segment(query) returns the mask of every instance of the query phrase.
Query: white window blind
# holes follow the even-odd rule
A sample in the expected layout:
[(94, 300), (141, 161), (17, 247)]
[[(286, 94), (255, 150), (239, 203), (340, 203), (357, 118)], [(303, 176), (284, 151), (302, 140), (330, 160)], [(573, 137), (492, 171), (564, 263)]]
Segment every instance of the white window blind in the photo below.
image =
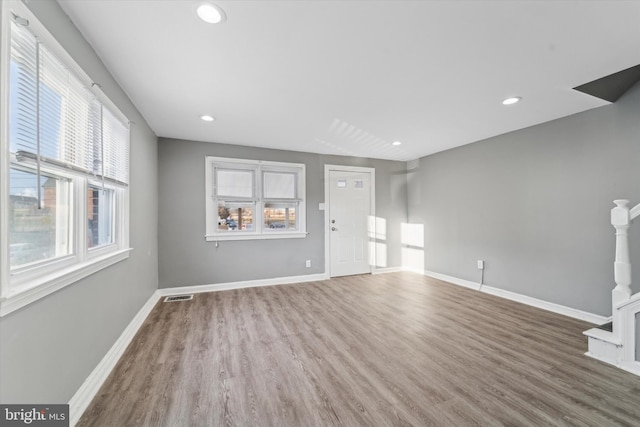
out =
[(121, 182), (128, 183), (129, 177), (129, 172), (128, 167), (129, 163), (128, 136), (129, 131), (128, 127), (118, 120), (111, 111), (103, 107), (102, 122), (103, 126), (102, 130), (103, 140), (102, 160), (104, 164), (104, 177), (112, 179)]
[(90, 162), (87, 165), (87, 169), (92, 171), (96, 176), (102, 174), (102, 160), (103, 156), (102, 137), (102, 123), (103, 113), (101, 104), (95, 99), (93, 99), (89, 111), (89, 119), (86, 138), (91, 147), (91, 157), (86, 159)]
[(11, 27), (10, 95), (12, 108), (10, 114), (10, 150), (21, 159), (27, 158), (50, 163), (124, 184), (128, 184), (128, 126), (119, 120), (116, 115), (98, 101), (89, 88), (25, 27), (12, 22)]
[(297, 173), (267, 172), (266, 170), (263, 174), (263, 196), (265, 199), (286, 200), (296, 200), (297, 198), (296, 189)]
[(36, 49), (37, 43), (35, 38), (29, 31), (19, 31), (19, 27), (15, 23), (11, 23), (11, 50), (10, 77), (12, 81), (10, 95), (10, 104), (18, 106), (10, 109), (10, 150), (15, 153), (20, 150), (33, 152), (37, 151), (37, 139), (36, 126), (37, 108), (36, 104), (37, 90), (37, 76)]
[(240, 170), (216, 168), (216, 195), (219, 197), (225, 197), (243, 199), (252, 199), (254, 196), (254, 170)]

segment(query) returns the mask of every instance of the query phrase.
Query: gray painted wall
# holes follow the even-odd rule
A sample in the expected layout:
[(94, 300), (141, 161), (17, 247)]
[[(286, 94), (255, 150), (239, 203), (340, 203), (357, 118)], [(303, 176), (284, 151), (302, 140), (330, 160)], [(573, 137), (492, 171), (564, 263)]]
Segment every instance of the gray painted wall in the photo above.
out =
[[(401, 267), (400, 250), (400, 224), (406, 220), (406, 193), (405, 162), (399, 162), (324, 155), (249, 147), (159, 138), (158, 148), (159, 192), (159, 288), (222, 283), (324, 273), (324, 212), (319, 210), (319, 203), (324, 201), (324, 164), (372, 167), (376, 168), (376, 215), (387, 219), (388, 267)], [(214, 242), (205, 242), (205, 181), (205, 159), (207, 155), (258, 160), (302, 163), (306, 165), (307, 226), (308, 236), (303, 239), (232, 241), (221, 241), (217, 249)], [(304, 262), (311, 259), (312, 267), (307, 269)]]
[(0, 349), (0, 401), (4, 403), (67, 403), (157, 287), (157, 138), (85, 40), (54, 1), (32, 1), (27, 4), (48, 29), (93, 79), (101, 84), (106, 94), (133, 122), (131, 136), (130, 220), (132, 252), (129, 259), (97, 273), (0, 319), (0, 335), (2, 342)]
[[(615, 104), (610, 105), (422, 158), (409, 164), (409, 221), (425, 225), (424, 269), (476, 282), (481, 281), (475, 260), (485, 259), (485, 284), (506, 290), (602, 315), (611, 314), (611, 291), (613, 287), (614, 230), (611, 226), (609, 214), (614, 199), (629, 198), (634, 205), (640, 202), (640, 85), (636, 85)], [(631, 232), (632, 262), (636, 270), (640, 269), (640, 226), (636, 223)], [(640, 281), (636, 280), (634, 292), (640, 291)]]

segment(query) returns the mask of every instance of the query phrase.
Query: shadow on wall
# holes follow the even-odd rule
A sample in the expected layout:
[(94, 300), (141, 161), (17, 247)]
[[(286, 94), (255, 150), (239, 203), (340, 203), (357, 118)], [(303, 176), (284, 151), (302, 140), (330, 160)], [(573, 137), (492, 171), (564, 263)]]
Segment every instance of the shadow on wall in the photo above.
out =
[(415, 271), (421, 274), (425, 271), (424, 246), (424, 224), (401, 223), (401, 230), (402, 258), (402, 266), (412, 271)]
[[(424, 224), (401, 223), (402, 266), (416, 272), (423, 273), (425, 268), (424, 251)], [(370, 265), (381, 268), (387, 267), (387, 222), (385, 218), (376, 217), (370, 216), (368, 227)]]
[(376, 267), (382, 268), (387, 267), (388, 263), (387, 258), (387, 222), (385, 218), (370, 216), (368, 218), (369, 255), (369, 264)]

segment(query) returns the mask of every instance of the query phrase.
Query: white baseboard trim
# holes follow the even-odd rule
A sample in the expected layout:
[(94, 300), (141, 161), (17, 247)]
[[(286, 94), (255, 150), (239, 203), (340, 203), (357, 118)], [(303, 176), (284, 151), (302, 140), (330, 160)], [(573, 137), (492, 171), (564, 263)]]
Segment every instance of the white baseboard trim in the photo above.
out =
[(524, 295), (488, 286), (483, 286), (481, 291), (486, 293), (526, 304), (535, 307), (585, 321), (593, 324), (600, 325), (607, 323), (608, 319), (607, 317), (602, 316), (565, 306), (538, 299)]
[(583, 354), (586, 356), (599, 361), (610, 365), (615, 367), (619, 367), (615, 360), (602, 356), (601, 356), (588, 351)]
[(70, 418), (69, 423), (70, 427), (74, 427), (86, 409), (99, 390), (106, 379), (112, 371), (129, 344), (161, 296), (156, 290), (138, 312), (113, 345), (69, 401)]
[(635, 375), (640, 376), (640, 362), (618, 362), (614, 359), (607, 358), (587, 351), (584, 355), (615, 367), (628, 372)]
[(319, 274), (315, 274), (300, 276), (293, 276), (277, 278), (221, 283), (216, 284), (200, 285), (166, 288), (162, 288), (158, 290), (159, 296), (169, 296), (196, 293), (210, 292), (255, 287), (278, 285), (301, 283), (326, 280), (324, 272)]
[(372, 272), (372, 274), (384, 274), (388, 273), (401, 272), (406, 270), (402, 267), (381, 267), (383, 268), (376, 267)]
[(640, 376), (640, 362), (636, 361), (633, 361), (629, 362), (622, 362), (618, 367), (626, 371), (634, 374)]
[(478, 283), (450, 276), (426, 270), (422, 273), (426, 276), (451, 283), (460, 286), (476, 290), (480, 290), (480, 284)]
[(488, 286), (446, 275), (429, 271), (424, 271), (424, 275), (431, 277), (457, 285), (477, 290), (489, 294), (521, 303), (588, 322), (593, 324), (600, 325), (608, 322), (609, 318), (558, 304), (549, 302), (528, 296), (497, 288)]

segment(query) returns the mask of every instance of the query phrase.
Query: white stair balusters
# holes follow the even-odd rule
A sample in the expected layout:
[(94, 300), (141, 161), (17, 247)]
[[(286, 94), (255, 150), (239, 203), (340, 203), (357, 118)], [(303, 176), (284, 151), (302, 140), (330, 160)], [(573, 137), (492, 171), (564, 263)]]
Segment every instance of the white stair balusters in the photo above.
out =
[(640, 215), (640, 203), (631, 209), (628, 207), (629, 199), (614, 200), (615, 206), (611, 211), (611, 223), (615, 229), (616, 243), (616, 248), (614, 264), (614, 280), (616, 285), (612, 292), (612, 315), (613, 331), (609, 332), (600, 328), (593, 328), (584, 332), (588, 339), (588, 356), (616, 366), (640, 376), (640, 363), (636, 354), (636, 317), (640, 310), (640, 292), (632, 296), (631, 287), (631, 268), (628, 233), (632, 221)]
[(614, 279), (616, 286), (612, 293), (612, 302), (614, 307), (623, 302), (631, 297), (631, 267), (629, 251), (628, 231), (631, 223), (630, 210), (628, 206), (629, 200), (622, 199), (613, 201), (617, 205), (611, 211), (611, 222), (616, 231), (616, 247), (614, 267)]

